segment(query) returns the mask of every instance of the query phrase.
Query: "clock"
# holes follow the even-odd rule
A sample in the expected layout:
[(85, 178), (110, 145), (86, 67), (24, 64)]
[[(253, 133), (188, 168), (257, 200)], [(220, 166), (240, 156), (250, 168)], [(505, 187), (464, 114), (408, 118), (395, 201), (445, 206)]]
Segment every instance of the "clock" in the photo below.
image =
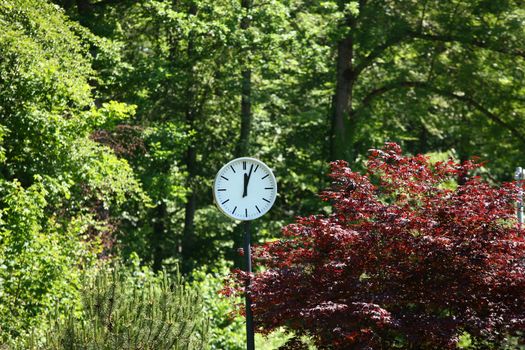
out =
[(242, 157), (233, 160), (224, 165), (219, 171), (216, 176), (213, 189), (214, 199), (219, 209), (226, 215), (234, 219), (244, 221), (253, 220), (262, 216), (269, 211), (275, 201), (277, 193), (277, 182), (270, 168), (264, 163), (257, 159), (246, 157)]

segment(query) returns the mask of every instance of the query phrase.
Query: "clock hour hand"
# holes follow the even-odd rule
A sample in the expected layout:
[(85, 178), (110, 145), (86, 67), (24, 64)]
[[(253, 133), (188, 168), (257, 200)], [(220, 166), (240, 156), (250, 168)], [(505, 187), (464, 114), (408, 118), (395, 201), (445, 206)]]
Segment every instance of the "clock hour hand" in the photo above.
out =
[(248, 179), (249, 179), (247, 174), (245, 173), (244, 172), (244, 177), (243, 194), (242, 196), (243, 198), (247, 196), (247, 191)]
[(253, 163), (250, 168), (250, 170), (248, 174), (244, 173), (244, 181), (243, 194), (243, 198), (247, 196), (247, 192), (248, 184), (252, 173), (253, 167)]

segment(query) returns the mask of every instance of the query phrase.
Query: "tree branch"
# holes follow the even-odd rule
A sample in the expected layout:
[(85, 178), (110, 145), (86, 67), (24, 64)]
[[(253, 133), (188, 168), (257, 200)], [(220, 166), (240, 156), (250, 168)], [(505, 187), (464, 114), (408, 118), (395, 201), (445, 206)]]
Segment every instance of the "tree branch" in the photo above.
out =
[(458, 100), (476, 109), (485, 115), (491, 120), (500, 126), (508, 130), (515, 137), (525, 144), (525, 135), (512, 125), (506, 122), (497, 115), (472, 98), (466, 95), (461, 95), (442, 89), (433, 86), (427, 82), (419, 81), (397, 81), (385, 85), (372, 91), (363, 99), (360, 107), (354, 111), (354, 114), (363, 109), (369, 107), (374, 99), (390, 91), (403, 88), (422, 89), (437, 94), (441, 96)]
[(365, 69), (377, 58), (381, 56), (387, 49), (405, 40), (410, 39), (406, 36), (400, 35), (401, 36), (391, 37), (384, 43), (378, 46), (363, 59), (360, 63), (356, 65), (353, 71), (355, 78)]
[(96, 1), (98, 2), (91, 3), (91, 6), (99, 7), (103, 7), (109, 5), (116, 5), (130, 3), (130, 0), (99, 0), (101, 1)]
[(469, 45), (477, 47), (491, 51), (514, 56), (525, 58), (525, 51), (519, 49), (515, 50), (502, 47), (494, 47), (486, 42), (474, 39), (465, 38), (449, 34), (445, 35), (441, 34), (424, 33), (415, 31), (410, 31), (408, 35), (413, 38), (432, 41), (451, 42), (455, 42), (460, 43), (465, 45)]
[(525, 59), (525, 51), (520, 49), (498, 48), (492, 46), (485, 42), (477, 40), (472, 40), (449, 34), (438, 34), (426, 33), (409, 30), (397, 36), (388, 38), (383, 44), (378, 46), (371, 52), (360, 62), (355, 67), (353, 71), (353, 77), (357, 78), (358, 75), (369, 66), (372, 62), (383, 54), (389, 48), (402, 42), (406, 42), (417, 39), (430, 41), (445, 42), (455, 42), (480, 48), (491, 51), (523, 58)]

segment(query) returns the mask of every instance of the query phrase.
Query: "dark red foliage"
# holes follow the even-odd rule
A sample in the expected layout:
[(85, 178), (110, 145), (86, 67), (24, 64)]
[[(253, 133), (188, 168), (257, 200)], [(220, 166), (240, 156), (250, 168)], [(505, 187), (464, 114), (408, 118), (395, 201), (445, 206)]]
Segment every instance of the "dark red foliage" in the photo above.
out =
[[(397, 144), (388, 144), (381, 150), (371, 150), (366, 176), (352, 172), (343, 161), (332, 163), (333, 187), (320, 195), (334, 207), (331, 215), (300, 218), (297, 223), (284, 227), (284, 239), (256, 247), (253, 252), (258, 264), (266, 267), (266, 271), (251, 276), (251, 295), (256, 326), (259, 332), (269, 332), (283, 325), (299, 334), (310, 334), (321, 348), (342, 349), (440, 349), (455, 348), (461, 334), (468, 332), (474, 340), (485, 340), (498, 344), (506, 335), (525, 330), (525, 232), (518, 227), (515, 217), (516, 186), (509, 183), (495, 188), (478, 177), (462, 179), (462, 185), (456, 186), (458, 177), (473, 172), (479, 165), (472, 162), (461, 164), (451, 161), (433, 164), (424, 156), (405, 157)], [(238, 272), (235, 291), (242, 294), (245, 275)]]
[(91, 135), (91, 139), (109, 147), (114, 151), (117, 156), (128, 158), (132, 158), (138, 154), (142, 154), (146, 152), (146, 148), (144, 144), (143, 136), (142, 134), (144, 130), (142, 127), (123, 124), (119, 124), (112, 131), (104, 130), (100, 130), (96, 131)]

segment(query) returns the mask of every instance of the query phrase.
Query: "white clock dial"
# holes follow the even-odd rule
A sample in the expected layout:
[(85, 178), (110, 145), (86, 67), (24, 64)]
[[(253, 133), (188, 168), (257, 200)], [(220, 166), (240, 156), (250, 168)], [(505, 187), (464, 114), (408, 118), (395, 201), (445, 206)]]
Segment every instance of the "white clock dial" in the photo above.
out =
[(277, 185), (276, 180), (270, 168), (266, 164), (256, 159), (247, 157), (243, 157), (232, 160), (221, 168), (217, 174), (214, 184), (214, 194), (215, 202), (223, 213), (232, 218), (245, 221), (258, 218), (265, 214), (271, 208), (275, 201), (277, 193)]

